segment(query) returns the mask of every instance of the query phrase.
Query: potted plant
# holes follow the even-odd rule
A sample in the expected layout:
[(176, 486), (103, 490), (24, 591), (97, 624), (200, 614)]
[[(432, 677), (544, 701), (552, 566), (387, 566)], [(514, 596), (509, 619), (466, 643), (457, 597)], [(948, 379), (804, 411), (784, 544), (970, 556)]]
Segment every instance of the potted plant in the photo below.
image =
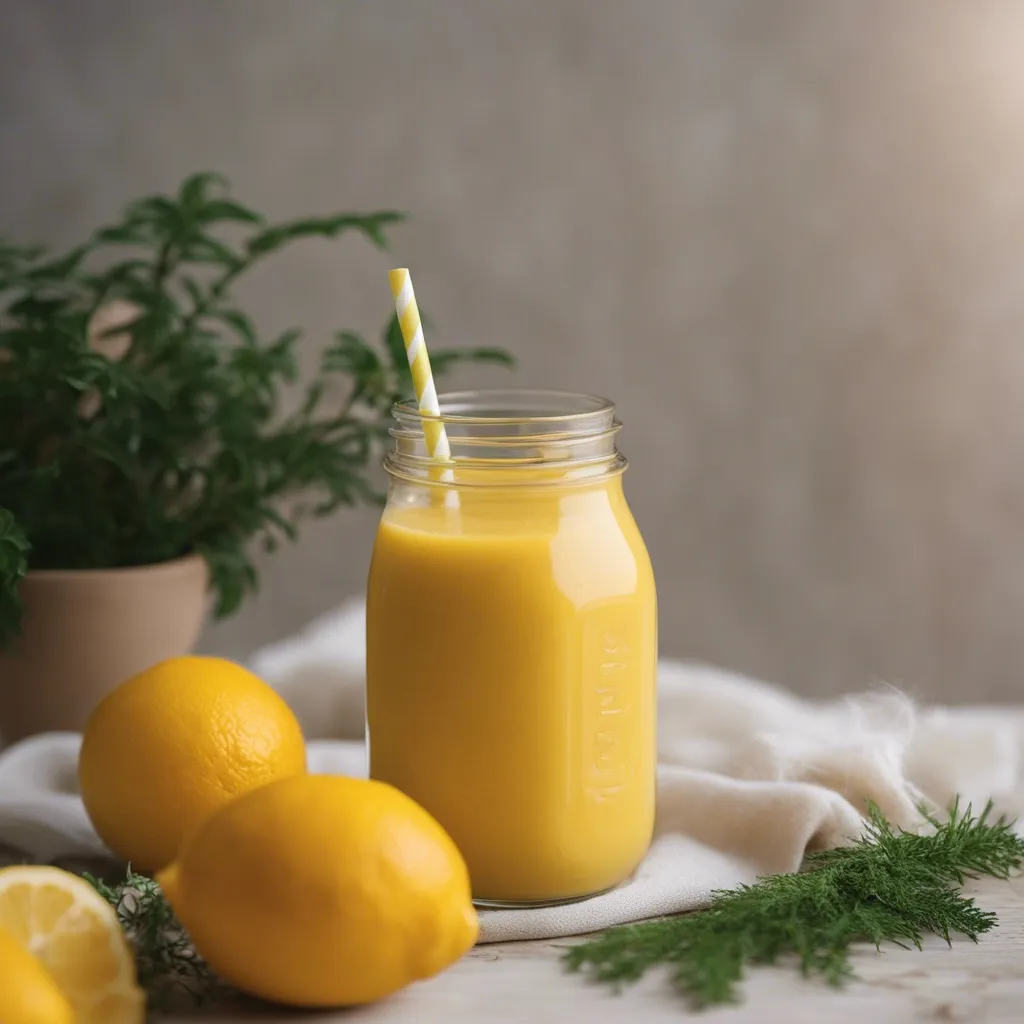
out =
[[(313, 217), (275, 224), (229, 197), (224, 179), (205, 173), (189, 177), (174, 196), (152, 195), (130, 204), (118, 222), (96, 230), (84, 243), (56, 256), (39, 248), (0, 243), (0, 664), (0, 735), (7, 740), (52, 728), (80, 729), (94, 704), (118, 682), (159, 659), (189, 651), (202, 625), (210, 592), (215, 616), (232, 614), (259, 583), (250, 552), (253, 541), (272, 551), (282, 539), (293, 539), (303, 516), (325, 516), (342, 506), (379, 500), (371, 472), (383, 448), (391, 403), (412, 389), (402, 339), (393, 317), (377, 347), (350, 330), (339, 331), (324, 349), (318, 374), (304, 385), (297, 380), (297, 329), (264, 340), (252, 318), (232, 300), (232, 288), (249, 269), (296, 240), (357, 232), (384, 249), (387, 229), (403, 218), (393, 211)], [(501, 349), (435, 351), (435, 375), (461, 360), (512, 361)]]

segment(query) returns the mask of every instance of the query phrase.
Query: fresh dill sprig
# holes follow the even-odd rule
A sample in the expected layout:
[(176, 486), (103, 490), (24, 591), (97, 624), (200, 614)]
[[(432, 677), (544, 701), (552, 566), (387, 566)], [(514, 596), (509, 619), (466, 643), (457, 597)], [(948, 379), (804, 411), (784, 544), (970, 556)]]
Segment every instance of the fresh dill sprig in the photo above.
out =
[(746, 966), (774, 964), (784, 957), (794, 957), (804, 976), (819, 976), (837, 987), (853, 977), (848, 951), (855, 942), (890, 943), (920, 948), (925, 934), (937, 934), (949, 942), (954, 932), (975, 940), (997, 924), (995, 914), (981, 909), (961, 892), (965, 879), (983, 876), (1005, 878), (1024, 862), (1024, 842), (1004, 820), (989, 822), (991, 802), (979, 817), (954, 805), (945, 823), (926, 815), (935, 831), (923, 835), (892, 828), (878, 809), (872, 806), (865, 835), (851, 845), (810, 855), (802, 873), (766, 876), (753, 884), (715, 893), (708, 909), (672, 918), (616, 928), (598, 938), (572, 948), (564, 957), (570, 970), (585, 970), (598, 981), (616, 984), (637, 980), (653, 965), (670, 964), (675, 985), (697, 1007), (737, 1001)]
[(150, 1011), (169, 1012), (202, 1004), (227, 990), (197, 953), (155, 880), (134, 872), (129, 867), (124, 881), (112, 887), (86, 873), (85, 878), (116, 910), (123, 929), (135, 955), (139, 984), (147, 994), (147, 1005)]

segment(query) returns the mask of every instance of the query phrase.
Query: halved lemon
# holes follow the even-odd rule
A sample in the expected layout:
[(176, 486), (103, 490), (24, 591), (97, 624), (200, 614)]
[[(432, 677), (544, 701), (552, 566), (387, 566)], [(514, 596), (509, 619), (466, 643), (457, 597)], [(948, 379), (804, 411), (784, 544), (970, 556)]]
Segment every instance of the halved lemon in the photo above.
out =
[(75, 1024), (72, 1006), (42, 964), (6, 930), (0, 928), (0, 1020), (7, 1024)]
[(142, 1024), (145, 1017), (145, 997), (137, 983), (134, 960), (112, 906), (83, 879), (57, 868), (38, 866), (17, 866), (0, 869), (0, 928), (6, 929), (19, 943), (40, 960), (75, 1010), (77, 1024)]

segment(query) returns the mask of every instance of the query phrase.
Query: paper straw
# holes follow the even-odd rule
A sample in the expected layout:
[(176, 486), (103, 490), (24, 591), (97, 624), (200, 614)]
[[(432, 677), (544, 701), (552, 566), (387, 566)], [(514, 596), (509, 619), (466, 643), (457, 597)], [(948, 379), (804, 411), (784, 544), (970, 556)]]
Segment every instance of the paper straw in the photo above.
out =
[[(427, 417), (440, 417), (440, 408), (431, 369), (420, 316), (408, 268), (389, 270), (389, 280), (412, 377), (419, 411)], [(440, 419), (428, 418), (423, 421), (424, 435), (428, 454), (439, 462), (452, 463), (450, 448), (444, 425)], [(442, 481), (451, 482), (455, 476), (449, 468), (441, 474)], [(446, 502), (452, 504), (454, 493), (451, 498), (446, 496)]]

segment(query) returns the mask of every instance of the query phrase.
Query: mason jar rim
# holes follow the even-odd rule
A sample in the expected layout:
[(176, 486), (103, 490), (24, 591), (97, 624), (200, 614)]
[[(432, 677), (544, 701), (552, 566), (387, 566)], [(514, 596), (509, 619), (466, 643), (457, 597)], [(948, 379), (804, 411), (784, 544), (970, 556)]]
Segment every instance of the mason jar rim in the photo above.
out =
[[(388, 430), (396, 445), (385, 456), (385, 468), (392, 477), (439, 486), (491, 487), (500, 485), (487, 479), (492, 470), (502, 470), (500, 486), (546, 487), (575, 485), (623, 471), (628, 464), (614, 443), (620, 427), (613, 403), (601, 396), (549, 389), (509, 388), (505, 389), (455, 391), (439, 396), (440, 415), (422, 413), (413, 399), (397, 402), (392, 409), (396, 424)], [(462, 478), (451, 484), (436, 472), (440, 463), (426, 450), (427, 425), (433, 423), (444, 424), (454, 471)], [(566, 474), (550, 480), (536, 480), (529, 470), (563, 468)]]
[[(438, 396), (440, 415), (421, 412), (415, 399), (400, 400), (392, 405), (392, 415), (400, 422), (440, 422), (445, 424), (492, 426), (507, 424), (527, 425), (548, 423), (558, 424), (571, 431), (584, 428), (592, 422), (605, 430), (614, 417), (615, 406), (609, 399), (589, 393), (555, 389), (527, 388), (506, 388), (502, 389), (475, 389), (447, 392)], [(485, 411), (489, 406), (497, 411), (489, 414)]]

